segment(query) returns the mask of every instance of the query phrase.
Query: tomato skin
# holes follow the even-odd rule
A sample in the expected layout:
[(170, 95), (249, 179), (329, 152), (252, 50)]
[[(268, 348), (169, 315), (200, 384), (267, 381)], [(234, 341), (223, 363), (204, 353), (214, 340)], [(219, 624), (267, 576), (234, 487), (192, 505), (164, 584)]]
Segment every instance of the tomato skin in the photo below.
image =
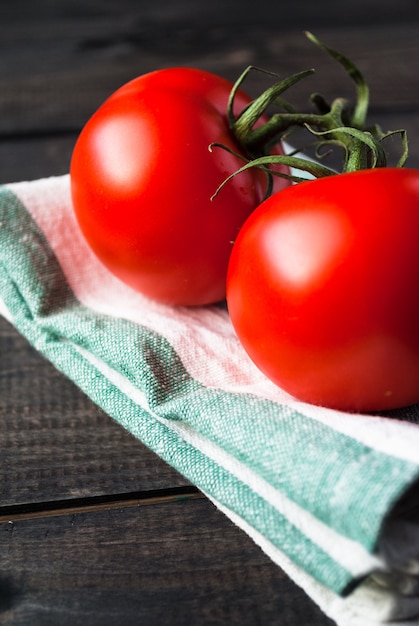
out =
[[(70, 169), (72, 199), (78, 223), (91, 248), (108, 269), (131, 287), (156, 300), (173, 305), (203, 305), (224, 299), (227, 267), (233, 241), (246, 218), (261, 201), (266, 183), (264, 176), (255, 170), (238, 175), (211, 201), (211, 197), (225, 178), (244, 164), (241, 159), (220, 148), (207, 149), (212, 142), (219, 142), (238, 152), (229, 130), (226, 115), (228, 98), (232, 85), (229, 81), (205, 71), (189, 68), (169, 68), (140, 76), (120, 88), (104, 103), (86, 124), (77, 141), (73, 152)], [(237, 109), (242, 109), (250, 100), (241, 91), (237, 99)], [(287, 180), (278, 177), (275, 184), (278, 189), (288, 185)]]
[(258, 368), (276, 384), (299, 400), (336, 409), (361, 412), (382, 411), (419, 402), (419, 170), (384, 168), (338, 175), (298, 184), (270, 197), (246, 221), (233, 248), (227, 277), (227, 303), (233, 325), (243, 346)]

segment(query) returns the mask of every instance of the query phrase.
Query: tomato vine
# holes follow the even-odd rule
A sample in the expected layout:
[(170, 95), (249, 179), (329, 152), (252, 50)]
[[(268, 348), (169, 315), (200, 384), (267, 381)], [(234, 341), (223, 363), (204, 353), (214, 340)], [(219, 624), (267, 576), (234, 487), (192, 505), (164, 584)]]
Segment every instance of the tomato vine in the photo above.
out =
[[(236, 116), (233, 112), (235, 96), (250, 73), (255, 70), (273, 74), (252, 66), (247, 67), (235, 83), (230, 95), (228, 110), (228, 119), (231, 132), (242, 151), (248, 158), (245, 165), (225, 179), (215, 192), (214, 198), (223, 186), (239, 173), (254, 167), (265, 170), (271, 180), (274, 175), (286, 177), (295, 182), (306, 180), (307, 176), (299, 176), (294, 173), (272, 171), (271, 166), (279, 164), (308, 173), (316, 178), (365, 169), (389, 166), (383, 142), (394, 135), (399, 135), (401, 140), (401, 155), (395, 167), (404, 167), (408, 156), (408, 143), (406, 130), (401, 129), (384, 132), (378, 125), (368, 125), (369, 87), (359, 68), (343, 54), (324, 44), (311, 33), (306, 32), (308, 39), (341, 64), (356, 86), (356, 98), (354, 106), (347, 98), (337, 97), (330, 103), (319, 93), (311, 93), (310, 100), (316, 111), (306, 113), (297, 111), (293, 105), (282, 97), (289, 88), (313, 74), (315, 70), (309, 69), (277, 82), (252, 101)], [(286, 139), (297, 129), (306, 129), (310, 137), (308, 144), (287, 155), (270, 155), (273, 146)], [(323, 164), (324, 152), (334, 147), (340, 148), (344, 154), (340, 172)], [(280, 109), (272, 113), (267, 121), (260, 125), (255, 124), (272, 106)], [(307, 160), (303, 155), (310, 148), (314, 148), (318, 161)], [(211, 150), (215, 147), (229, 149), (221, 144), (210, 145)], [(270, 182), (265, 196), (270, 195), (272, 185)]]

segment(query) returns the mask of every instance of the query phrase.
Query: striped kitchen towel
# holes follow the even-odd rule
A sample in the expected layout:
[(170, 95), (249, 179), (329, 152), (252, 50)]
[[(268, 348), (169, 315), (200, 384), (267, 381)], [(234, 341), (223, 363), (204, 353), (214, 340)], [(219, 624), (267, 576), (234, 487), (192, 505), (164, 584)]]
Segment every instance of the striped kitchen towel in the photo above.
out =
[(419, 408), (413, 407), (382, 416), (347, 414), (300, 403), (269, 382), (250, 362), (233, 332), (226, 309), (222, 305), (199, 308), (175, 308), (151, 302), (120, 283), (103, 268), (88, 249), (76, 225), (71, 206), (68, 175), (3, 186), (0, 193), (0, 310), (34, 347), (85, 391), (102, 409), (201, 489), (233, 522), (243, 529), (334, 621), (343, 626), (371, 626), (377, 624), (419, 624), (419, 512), (418, 501), (419, 454)]

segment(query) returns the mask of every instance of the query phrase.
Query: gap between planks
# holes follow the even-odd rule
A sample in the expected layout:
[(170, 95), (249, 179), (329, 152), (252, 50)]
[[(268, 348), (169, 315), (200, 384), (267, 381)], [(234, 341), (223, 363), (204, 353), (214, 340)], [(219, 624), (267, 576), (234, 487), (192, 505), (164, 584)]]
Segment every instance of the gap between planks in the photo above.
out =
[(176, 502), (183, 500), (204, 499), (205, 495), (194, 486), (185, 486), (165, 489), (100, 496), (96, 496), (73, 499), (12, 505), (0, 507), (0, 523), (8, 523), (17, 521), (59, 516), (103, 510), (118, 509), (139, 506)]

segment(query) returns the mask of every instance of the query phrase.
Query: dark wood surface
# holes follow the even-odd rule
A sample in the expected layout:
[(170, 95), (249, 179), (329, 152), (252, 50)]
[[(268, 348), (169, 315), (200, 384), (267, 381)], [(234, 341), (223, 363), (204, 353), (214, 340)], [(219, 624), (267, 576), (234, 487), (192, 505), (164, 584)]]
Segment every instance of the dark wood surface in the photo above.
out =
[[(330, 622), (309, 599), (241, 532), (220, 513), (192, 485), (111, 420), (27, 344), (6, 321), (0, 321), (0, 624), (9, 626), (222, 625), (327, 626)], [(371, 86), (371, 116), (385, 128), (407, 128), (410, 138), (410, 166), (419, 168), (419, 71), (419, 4), (414, 0), (339, 3), (334, 0), (254, 3), (216, 0), (209, 2), (158, 0), (151, 3), (138, 0), (39, 0), (35, 3), (16, 0), (0, 6), (0, 183), (67, 173), (73, 144), (86, 119), (114, 89), (140, 73), (168, 65), (194, 65), (234, 78), (250, 63), (285, 74), (314, 66), (318, 69), (315, 87), (327, 94), (353, 95), (353, 87), (341, 69), (305, 39), (302, 31), (309, 30), (356, 61)], [(294, 100), (300, 107), (307, 104), (307, 87), (294, 89)], [(257, 92), (263, 78), (257, 76), (249, 89)]]

